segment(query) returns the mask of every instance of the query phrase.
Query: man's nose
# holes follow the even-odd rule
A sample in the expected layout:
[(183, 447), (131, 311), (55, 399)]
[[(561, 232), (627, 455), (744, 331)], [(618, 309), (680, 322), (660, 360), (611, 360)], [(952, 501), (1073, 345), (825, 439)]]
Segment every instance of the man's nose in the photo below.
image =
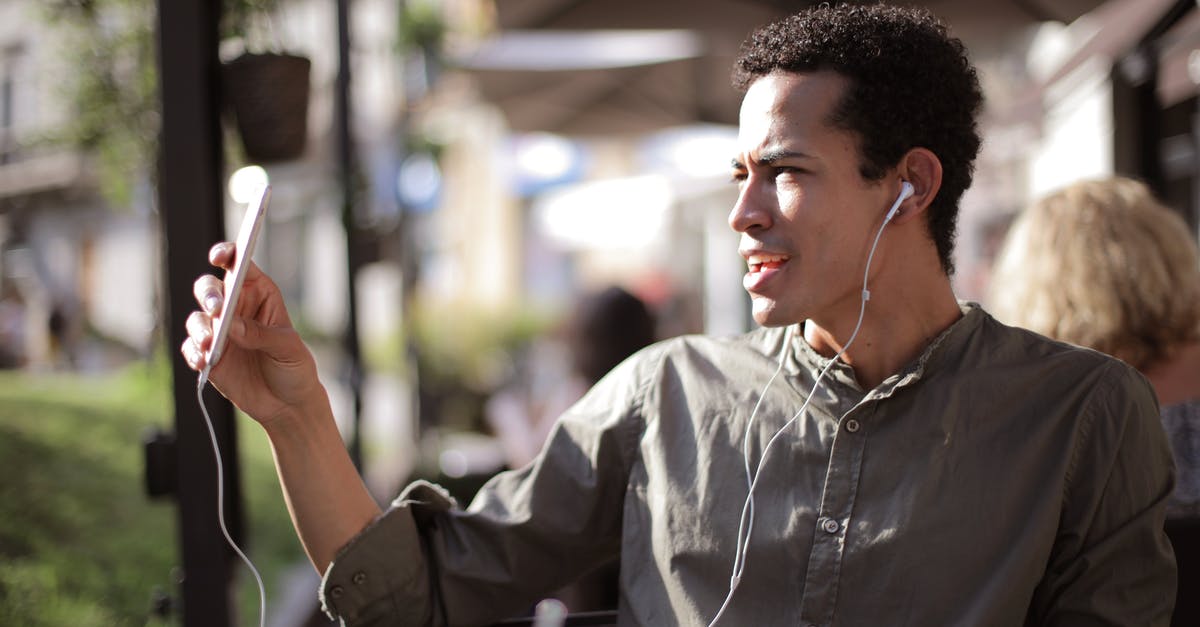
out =
[(747, 179), (740, 187), (737, 200), (728, 217), (728, 223), (735, 232), (744, 233), (753, 230), (759, 230), (771, 227), (771, 217), (770, 208), (761, 185), (751, 179)]

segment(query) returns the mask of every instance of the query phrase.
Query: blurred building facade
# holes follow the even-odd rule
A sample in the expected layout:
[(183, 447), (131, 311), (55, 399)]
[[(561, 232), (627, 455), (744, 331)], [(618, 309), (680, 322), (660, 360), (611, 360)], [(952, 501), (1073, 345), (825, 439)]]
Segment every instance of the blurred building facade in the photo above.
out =
[[(739, 276), (745, 271), (724, 218), (736, 198), (726, 171), (734, 137), (738, 96), (727, 87), (728, 63), (751, 25), (807, 4), (753, 0), (704, 0), (705, 11), (690, 3), (582, 2), (561, 0), (355, 0), (351, 2), (353, 136), (360, 188), (354, 218), (368, 263), (357, 276), (362, 344), (403, 362), (407, 310), (420, 306), (452, 333), (460, 320), (497, 322), (515, 310), (561, 311), (576, 295), (606, 284), (621, 284), (659, 309), (663, 335), (697, 331), (736, 333), (752, 326)], [(1036, 195), (1080, 177), (1118, 172), (1141, 175), (1133, 146), (1153, 146), (1162, 190), (1196, 226), (1196, 113), (1200, 39), (1194, 4), (1168, 0), (1080, 0), (1069, 2), (939, 2), (925, 3), (964, 38), (980, 71), (989, 102), (981, 125), (986, 139), (974, 186), (963, 199), (956, 287), (963, 298), (982, 298), (992, 249), (1009, 216)], [(0, 4), (0, 334), (8, 363), (44, 367), (62, 362), (63, 341), (107, 350), (76, 350), (80, 368), (148, 354), (158, 345), (162, 250), (149, 172), (126, 207), (111, 207), (99, 193), (95, 170), (81, 152), (35, 142), (73, 114), (56, 87), (72, 68), (53, 25), (38, 17), (37, 0), (11, 0)], [(300, 159), (264, 165), (276, 191), (257, 260), (278, 281), (327, 368), (339, 371), (335, 340), (348, 321), (347, 246), (335, 162), (336, 29), (332, 4), (321, 0), (282, 0), (266, 41), (250, 36), (223, 42), (222, 57), (231, 58), (244, 49), (283, 48), (312, 60), (308, 145)], [(412, 47), (402, 26), (418, 9), (432, 10), (445, 30), (436, 50)], [(229, 170), (244, 164), (234, 133), (226, 134)], [(1134, 98), (1151, 75), (1157, 88), (1149, 101)], [(410, 409), (407, 391), (380, 405)], [(236, 225), (242, 207), (227, 201), (227, 224)], [(1162, 118), (1159, 127), (1146, 130), (1146, 116)], [(334, 384), (334, 403), (348, 403)]]
[[(752, 24), (810, 3), (779, 0), (351, 0), (352, 126), (359, 185), (354, 219), (367, 263), (356, 275), (360, 337), (369, 361), (364, 380), (364, 439), (371, 442), (367, 481), (381, 495), (414, 472), (423, 411), (450, 413), (450, 404), (422, 409), (406, 351), (413, 309), (425, 310), (450, 343), (520, 322), (520, 311), (562, 312), (578, 295), (608, 284), (622, 285), (656, 308), (664, 336), (687, 332), (736, 333), (752, 326), (740, 278), (745, 269), (725, 218), (737, 195), (727, 180), (738, 98), (728, 86), (728, 63)], [(1153, 179), (1159, 192), (1197, 228), (1199, 221), (1197, 86), (1200, 82), (1200, 19), (1193, 0), (932, 0), (926, 4), (964, 38), (980, 71), (989, 102), (982, 121), (985, 143), (974, 186), (963, 199), (955, 283), (961, 298), (983, 298), (991, 255), (1010, 217), (1033, 198), (1075, 179), (1119, 172)], [(42, 18), (43, 0), (0, 1), (0, 367), (103, 369), (162, 350), (175, 360), (176, 347), (162, 347), (160, 294), (165, 274), (152, 172), (144, 173), (125, 206), (113, 206), (102, 194), (94, 161), (80, 151), (42, 141), (76, 113), (59, 88), (74, 68), (60, 29)], [(354, 410), (338, 338), (348, 322), (348, 255), (336, 161), (337, 34), (333, 3), (323, 0), (281, 0), (266, 42), (246, 36), (223, 43), (223, 59), (255, 48), (284, 48), (312, 60), (307, 149), (298, 159), (263, 165), (274, 186), (272, 207), (256, 259), (282, 287), (297, 324), (313, 345), (342, 427)], [(447, 29), (440, 54), (406, 45), (402, 24), (421, 7), (432, 8)], [(497, 387), (511, 367), (480, 342), (458, 348), (476, 354), (473, 394)], [(226, 134), (228, 169), (246, 164), (233, 131)], [(470, 440), (460, 449), (486, 461), (495, 449)], [(227, 198), (226, 224), (236, 229), (242, 208)]]
[(92, 366), (105, 359), (85, 346), (81, 339), (89, 334), (127, 358), (147, 351), (155, 322), (155, 305), (157, 256), (146, 203), (148, 189), (139, 190), (134, 210), (109, 212), (97, 190), (94, 170), (80, 152), (44, 142), (72, 114), (61, 92), (59, 80), (71, 61), (56, 54), (62, 43), (61, 35), (45, 25), (37, 2), (16, 1), (0, 4), (0, 313), (0, 351), (7, 366), (23, 365), (38, 369), (59, 366)]
[(964, 197), (960, 227), (959, 270), (955, 285), (962, 297), (983, 298), (993, 254), (1013, 214), (1036, 198), (1079, 179), (1102, 177), (1116, 173), (1143, 179), (1196, 229), (1200, 219), (1197, 155), (1197, 47), (1200, 42), (1200, 16), (1195, 3), (1176, 0), (1109, 0), (1098, 3), (1072, 21), (1036, 21), (1021, 29), (1001, 52), (979, 60), (989, 101), (983, 120), (985, 143), (973, 187)]

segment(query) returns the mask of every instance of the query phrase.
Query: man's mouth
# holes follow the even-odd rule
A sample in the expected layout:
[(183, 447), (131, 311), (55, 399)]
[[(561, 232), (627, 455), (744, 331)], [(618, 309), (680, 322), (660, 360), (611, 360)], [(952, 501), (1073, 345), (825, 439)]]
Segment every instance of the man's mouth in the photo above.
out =
[(767, 270), (779, 269), (790, 258), (785, 255), (762, 254), (748, 255), (746, 259), (750, 273), (758, 273)]

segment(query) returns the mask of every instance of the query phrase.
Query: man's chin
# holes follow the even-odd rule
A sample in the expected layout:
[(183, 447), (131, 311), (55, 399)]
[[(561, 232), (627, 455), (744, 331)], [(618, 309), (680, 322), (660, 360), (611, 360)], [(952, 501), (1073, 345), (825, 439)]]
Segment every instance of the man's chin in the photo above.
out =
[(752, 316), (756, 323), (764, 327), (776, 327), (785, 326), (794, 322), (779, 309), (774, 301), (768, 299), (755, 297), (752, 304)]

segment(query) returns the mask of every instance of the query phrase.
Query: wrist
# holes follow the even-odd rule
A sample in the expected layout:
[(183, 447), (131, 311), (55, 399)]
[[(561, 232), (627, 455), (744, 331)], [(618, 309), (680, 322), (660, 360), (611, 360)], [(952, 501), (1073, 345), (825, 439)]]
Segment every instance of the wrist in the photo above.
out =
[(283, 435), (299, 436), (305, 434), (320, 434), (331, 426), (336, 430), (336, 423), (328, 395), (323, 385), (317, 382), (305, 393), (299, 395), (300, 400), (282, 405), (279, 411), (268, 419), (261, 422), (269, 436)]

